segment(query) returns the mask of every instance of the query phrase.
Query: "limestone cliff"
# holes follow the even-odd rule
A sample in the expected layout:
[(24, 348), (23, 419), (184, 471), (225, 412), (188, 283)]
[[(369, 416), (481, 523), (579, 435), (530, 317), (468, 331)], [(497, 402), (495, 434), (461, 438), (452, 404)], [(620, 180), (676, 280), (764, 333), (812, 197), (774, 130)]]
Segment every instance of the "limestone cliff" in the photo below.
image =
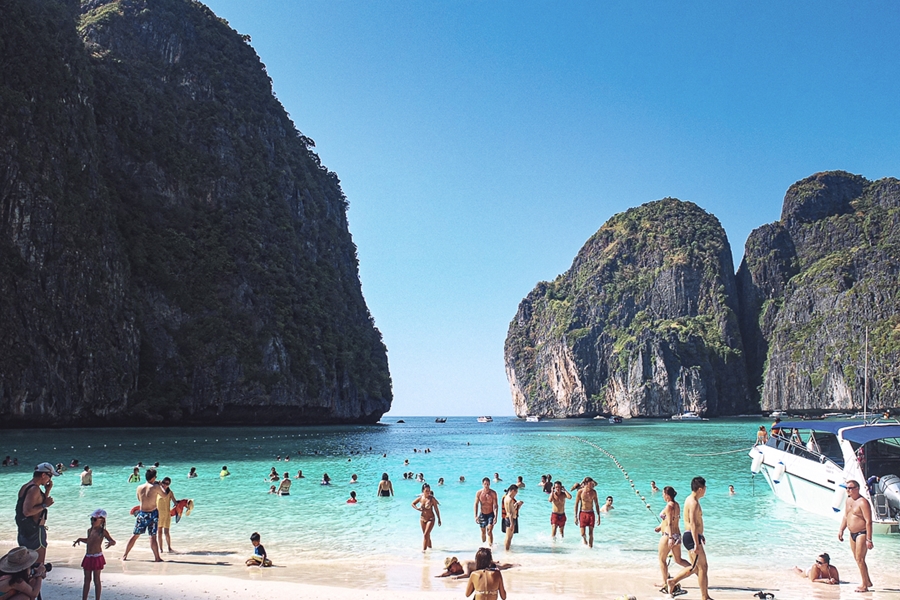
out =
[(386, 350), (361, 295), (356, 250), (347, 227), (346, 202), (336, 175), (325, 168), (273, 95), (267, 72), (248, 42), (197, 1), (178, 0), (6, 0), (0, 22), (0, 411), (0, 426), (86, 424), (375, 422), (391, 405), (391, 387)]
[(569, 270), (552, 282), (541, 282), (521, 303), (508, 331), (505, 347), (506, 368), (517, 416), (575, 417), (607, 413), (623, 416), (666, 416), (689, 409), (710, 415), (734, 414), (748, 409), (746, 375), (737, 316), (737, 300), (730, 245), (717, 219), (691, 203), (669, 198), (634, 208), (611, 218), (581, 249)]
[(864, 393), (865, 329), (869, 328), (869, 357), (870, 407), (900, 407), (900, 289), (897, 284), (900, 273), (900, 181), (890, 178), (872, 182), (860, 176), (842, 172), (827, 172), (814, 175), (792, 185), (786, 194), (780, 222), (758, 228), (749, 236), (737, 279), (741, 308), (741, 329), (746, 351), (750, 386), (765, 410), (861, 410)]

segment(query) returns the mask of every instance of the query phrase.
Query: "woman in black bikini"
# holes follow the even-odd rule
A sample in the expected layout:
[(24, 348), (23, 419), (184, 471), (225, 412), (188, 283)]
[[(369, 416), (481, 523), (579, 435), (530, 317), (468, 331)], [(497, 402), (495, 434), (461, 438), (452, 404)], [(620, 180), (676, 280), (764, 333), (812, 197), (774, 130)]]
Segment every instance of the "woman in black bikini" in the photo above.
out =
[(432, 547), (430, 534), (434, 527), (436, 516), (438, 526), (441, 526), (441, 519), (437, 501), (429, 485), (425, 484), (421, 495), (412, 502), (412, 507), (421, 512), (420, 521), (423, 534), (423, 552)]
[(392, 484), (387, 473), (383, 473), (381, 480), (378, 485), (377, 496), (384, 497), (388, 497), (393, 496), (393, 491)]

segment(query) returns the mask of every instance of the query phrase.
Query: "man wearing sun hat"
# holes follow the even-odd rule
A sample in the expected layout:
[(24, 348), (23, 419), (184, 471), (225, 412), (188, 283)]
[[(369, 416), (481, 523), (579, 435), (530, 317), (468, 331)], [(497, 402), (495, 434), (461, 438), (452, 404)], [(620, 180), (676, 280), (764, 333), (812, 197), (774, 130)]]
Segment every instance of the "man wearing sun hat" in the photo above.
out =
[(36, 551), (36, 563), (42, 567), (45, 561), (47, 542), (46, 528), (47, 510), (55, 502), (49, 494), (52, 487), (52, 477), (60, 475), (50, 463), (44, 462), (35, 467), (32, 480), (22, 486), (19, 490), (15, 513), (15, 519), (18, 530), (18, 543), (28, 549)]

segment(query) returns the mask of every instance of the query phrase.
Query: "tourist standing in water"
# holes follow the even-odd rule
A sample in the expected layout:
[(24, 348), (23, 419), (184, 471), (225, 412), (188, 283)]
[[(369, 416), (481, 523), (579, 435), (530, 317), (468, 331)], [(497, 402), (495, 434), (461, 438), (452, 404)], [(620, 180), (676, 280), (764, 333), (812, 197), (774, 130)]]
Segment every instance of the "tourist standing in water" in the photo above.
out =
[(80, 474), (81, 482), (81, 486), (92, 486), (92, 471), (89, 465), (85, 465), (83, 472)]
[(505, 534), (505, 549), (510, 551), (511, 542), (515, 533), (518, 533), (518, 518), (519, 510), (523, 503), (522, 501), (517, 501), (516, 498), (519, 489), (517, 485), (511, 485), (508, 489), (506, 494), (503, 499), (501, 528)]
[(677, 493), (671, 486), (664, 486), (663, 491), (663, 497), (666, 502), (666, 506), (659, 515), (662, 523), (653, 530), (662, 534), (658, 548), (659, 563), (662, 576), (662, 586), (665, 587), (670, 575), (668, 569), (668, 556), (670, 552), (676, 564), (686, 568), (692, 565), (682, 557), (681, 552), (682, 537), (679, 523), (681, 516), (680, 506), (675, 500)]
[(435, 517), (437, 520), (437, 525), (441, 527), (441, 519), (439, 509), (439, 503), (434, 496), (430, 486), (426, 483), (423, 487), (422, 494), (415, 499), (412, 503), (412, 507), (420, 512), (420, 523), (423, 534), (423, 552), (432, 547), (431, 533), (435, 525)]
[(595, 481), (588, 477), (578, 489), (576, 496), (575, 507), (575, 514), (577, 515), (581, 534), (584, 543), (592, 548), (594, 539), (594, 528), (599, 516), (596, 512), (598, 503), (597, 493), (594, 489)]
[(706, 483), (703, 477), (697, 476), (692, 479), (691, 484), (692, 492), (685, 503), (684, 510), (685, 531), (682, 536), (682, 543), (689, 552), (692, 562), (691, 566), (685, 568), (677, 577), (666, 580), (669, 594), (673, 594), (677, 583), (696, 573), (701, 593), (702, 600), (711, 600), (708, 594), (708, 564), (704, 546), (705, 540), (703, 533), (704, 527), (700, 500), (706, 493)]
[(869, 575), (866, 559), (867, 551), (873, 548), (872, 533), (872, 511), (868, 500), (860, 495), (859, 483), (854, 480), (849, 480), (846, 485), (848, 496), (845, 506), (844, 514), (838, 535), (839, 541), (843, 541), (843, 534), (846, 528), (850, 531), (850, 547), (859, 569), (862, 580), (861, 585), (854, 590), (858, 592), (867, 592), (873, 585)]
[(384, 497), (388, 497), (393, 496), (393, 489), (392, 484), (387, 473), (383, 473), (381, 480), (378, 485), (377, 496)]
[(550, 516), (551, 530), (551, 534), (554, 539), (559, 528), (560, 538), (564, 538), (564, 529), (567, 518), (565, 508), (566, 500), (572, 498), (571, 494), (566, 490), (561, 482), (557, 481), (554, 485), (553, 490), (550, 494), (549, 501), (552, 506), (552, 511)]
[(147, 532), (150, 536), (150, 543), (155, 562), (162, 562), (157, 541), (159, 514), (157, 507), (157, 497), (165, 493), (160, 484), (156, 482), (157, 471), (151, 468), (146, 471), (145, 476), (146, 482), (138, 487), (136, 494), (140, 504), (136, 517), (136, 523), (133, 534), (128, 542), (122, 560), (127, 560), (128, 555), (137, 539), (141, 535)]
[(493, 536), (492, 532), (495, 523), (498, 510), (498, 497), (496, 492), (490, 488), (490, 479), (486, 477), (482, 481), (483, 488), (476, 493), (474, 508), (476, 523), (480, 526), (482, 541), (493, 545)]

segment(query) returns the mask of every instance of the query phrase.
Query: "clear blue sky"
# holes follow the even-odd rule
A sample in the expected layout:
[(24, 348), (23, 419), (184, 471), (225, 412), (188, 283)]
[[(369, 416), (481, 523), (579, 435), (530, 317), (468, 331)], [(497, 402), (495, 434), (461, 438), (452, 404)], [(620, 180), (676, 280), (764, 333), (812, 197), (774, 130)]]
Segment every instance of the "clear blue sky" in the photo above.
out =
[(275, 92), (302, 132), (315, 140), (323, 163), (338, 174), (350, 203), (350, 228), (358, 248), (364, 295), (388, 347), (395, 399), (390, 415), (510, 415), (513, 411), (502, 358), (505, 335), (520, 301), (540, 280), (550, 280), (568, 269), (580, 246), (613, 214), (667, 195), (694, 202), (721, 219), (737, 263), (750, 230), (779, 218), (784, 191), (794, 182), (822, 170), (842, 169), (874, 179), (900, 175), (900, 9), (897, 2), (671, 2), (393, 1), (388, 2), (211, 0), (206, 3), (241, 34), (248, 34), (274, 82)]

